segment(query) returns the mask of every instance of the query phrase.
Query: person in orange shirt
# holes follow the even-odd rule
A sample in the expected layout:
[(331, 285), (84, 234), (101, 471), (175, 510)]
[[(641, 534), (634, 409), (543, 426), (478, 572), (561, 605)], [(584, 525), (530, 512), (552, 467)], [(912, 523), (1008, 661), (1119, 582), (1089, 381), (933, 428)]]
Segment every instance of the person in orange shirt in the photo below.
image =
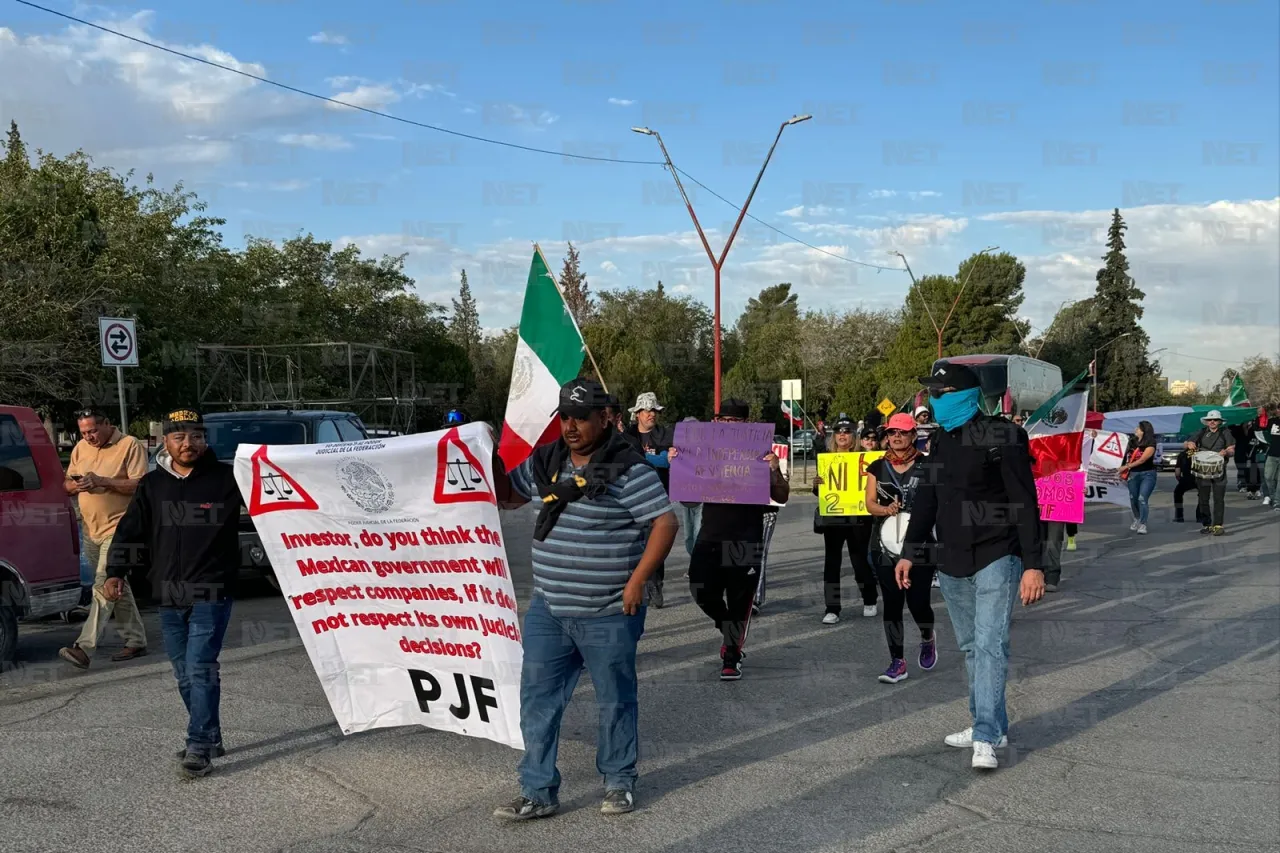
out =
[(124, 642), (124, 648), (110, 658), (114, 661), (125, 661), (147, 654), (145, 629), (134, 596), (127, 586), (118, 600), (108, 600), (102, 592), (106, 580), (107, 558), (116, 527), (126, 510), (141, 478), (147, 473), (147, 458), (145, 448), (140, 441), (114, 427), (102, 413), (91, 408), (76, 414), (81, 439), (73, 449), (64, 486), (67, 493), (78, 500), (84, 531), (82, 548), (95, 570), (92, 602), (80, 636), (72, 646), (60, 649), (59, 656), (78, 669), (86, 669), (111, 617), (115, 615), (116, 627)]

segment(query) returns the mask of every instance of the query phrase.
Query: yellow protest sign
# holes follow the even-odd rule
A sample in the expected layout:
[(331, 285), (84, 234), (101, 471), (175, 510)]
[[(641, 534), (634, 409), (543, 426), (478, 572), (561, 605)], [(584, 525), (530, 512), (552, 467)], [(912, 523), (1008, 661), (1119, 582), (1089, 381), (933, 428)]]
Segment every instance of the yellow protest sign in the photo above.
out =
[(881, 414), (887, 417), (894, 412), (897, 408), (893, 401), (886, 397), (878, 404), (877, 409)]
[(819, 487), (819, 511), (821, 516), (834, 516), (869, 515), (865, 503), (867, 480), (866, 468), (872, 462), (884, 456), (884, 451), (854, 452), (822, 453), (817, 455), (817, 471), (822, 483)]

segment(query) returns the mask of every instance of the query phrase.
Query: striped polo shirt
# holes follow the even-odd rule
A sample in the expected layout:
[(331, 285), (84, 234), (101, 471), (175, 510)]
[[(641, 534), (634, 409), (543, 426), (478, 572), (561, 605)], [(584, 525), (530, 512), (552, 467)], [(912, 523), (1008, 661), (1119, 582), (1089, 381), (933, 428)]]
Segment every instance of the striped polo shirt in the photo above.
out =
[[(603, 617), (622, 613), (623, 590), (646, 549), (651, 522), (670, 510), (670, 501), (656, 472), (647, 464), (637, 464), (608, 484), (606, 494), (597, 499), (583, 497), (567, 504), (544, 541), (532, 541), (532, 564), (535, 594), (541, 595), (551, 613), (561, 617)], [(525, 498), (540, 504), (531, 458), (519, 465), (509, 476), (513, 490)], [(560, 477), (581, 472), (566, 458)]]

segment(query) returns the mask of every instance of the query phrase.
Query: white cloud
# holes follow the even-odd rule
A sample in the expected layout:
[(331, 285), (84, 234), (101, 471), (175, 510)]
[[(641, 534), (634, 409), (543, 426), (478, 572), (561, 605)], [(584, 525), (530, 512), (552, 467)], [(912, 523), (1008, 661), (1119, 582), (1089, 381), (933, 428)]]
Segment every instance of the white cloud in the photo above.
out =
[(312, 180), (289, 180), (265, 182), (239, 181), (233, 181), (226, 184), (229, 188), (247, 191), (295, 192), (307, 189), (312, 185)]
[(518, 125), (540, 129), (548, 127), (559, 120), (559, 116), (547, 110), (509, 102), (498, 102), (484, 105), (486, 120), (493, 121), (505, 124)]
[(636, 102), (635, 100), (610, 97), (607, 102), (612, 105), (621, 106), (625, 107), (634, 105)]
[(401, 96), (399, 92), (387, 84), (359, 84), (354, 89), (338, 92), (330, 97), (342, 104), (326, 103), (327, 108), (340, 111), (347, 111), (351, 108), (382, 109), (395, 102), (400, 100)]
[(170, 164), (218, 164), (232, 155), (234, 147), (233, 143), (227, 140), (192, 139), (194, 140), (164, 145), (114, 149), (104, 152), (100, 155), (103, 160), (116, 163), (142, 165), (155, 163)]
[(809, 206), (799, 205), (786, 210), (780, 211), (778, 215), (790, 218), (797, 219), (805, 217), (812, 217), (819, 218), (845, 214), (844, 208), (835, 208), (824, 205)]
[(913, 200), (916, 200), (924, 198), (937, 198), (942, 196), (941, 192), (929, 190), (923, 191), (912, 191), (907, 193), (908, 197)]
[(600, 268), (603, 272), (610, 273), (616, 273), (620, 270), (612, 261), (606, 260), (600, 264)]
[(351, 143), (336, 134), (320, 134), (310, 133), (304, 134), (290, 133), (279, 136), (276, 141), (284, 145), (302, 147), (316, 150), (329, 151), (343, 150), (352, 148)]
[[(1169, 348), (1156, 357), (1171, 375), (1185, 377), (1188, 369), (1200, 378), (1216, 377), (1226, 365), (1202, 360), (1210, 358), (1237, 361), (1250, 354), (1280, 352), (1280, 197), (1271, 200), (1221, 201), (1208, 204), (1149, 205), (1124, 210), (1126, 254), (1135, 283), (1144, 293), (1142, 322), (1151, 339), (1153, 349)], [(1028, 269), (1026, 310), (1041, 329), (1049, 323), (1063, 300), (1084, 298), (1094, 293), (1112, 210), (1079, 211), (1034, 210), (988, 214), (979, 218), (1024, 234), (1044, 251), (1018, 253)]]
[(343, 46), (347, 45), (349, 41), (345, 35), (323, 31), (311, 35), (308, 39), (309, 42), (316, 44)]
[(868, 193), (868, 197), (873, 199), (890, 198), (897, 196), (897, 190), (878, 189), (876, 190), (872, 190)]

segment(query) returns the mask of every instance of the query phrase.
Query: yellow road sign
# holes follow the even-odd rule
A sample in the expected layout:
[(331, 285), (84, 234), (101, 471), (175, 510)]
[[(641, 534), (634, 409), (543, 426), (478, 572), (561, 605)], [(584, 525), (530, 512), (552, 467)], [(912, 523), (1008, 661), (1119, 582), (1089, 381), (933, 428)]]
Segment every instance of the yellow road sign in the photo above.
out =
[(885, 398), (878, 404), (877, 409), (880, 413), (887, 417), (895, 411), (897, 407), (890, 398)]

